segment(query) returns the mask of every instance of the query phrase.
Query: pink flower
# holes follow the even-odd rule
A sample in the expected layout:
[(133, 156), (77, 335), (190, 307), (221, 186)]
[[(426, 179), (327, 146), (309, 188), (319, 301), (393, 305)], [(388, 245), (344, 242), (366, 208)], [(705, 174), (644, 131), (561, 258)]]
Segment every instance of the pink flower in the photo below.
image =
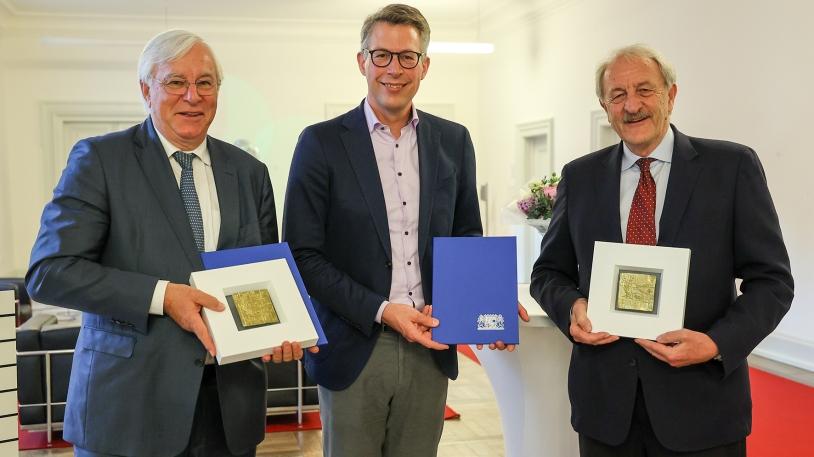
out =
[(534, 199), (532, 195), (523, 199), (517, 201), (517, 206), (524, 214), (528, 214), (534, 205)]
[(553, 201), (556, 197), (557, 193), (557, 187), (556, 185), (554, 186), (545, 186), (543, 190), (544, 195)]

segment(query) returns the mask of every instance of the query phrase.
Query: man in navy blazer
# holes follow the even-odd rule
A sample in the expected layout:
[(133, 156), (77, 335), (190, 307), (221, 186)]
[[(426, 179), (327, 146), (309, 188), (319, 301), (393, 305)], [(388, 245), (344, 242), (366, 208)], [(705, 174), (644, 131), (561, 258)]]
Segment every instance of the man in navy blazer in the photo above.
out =
[(417, 9), (404, 5), (389, 5), (367, 18), (361, 30), (362, 49), (357, 56), (358, 67), (367, 80), (369, 93), (358, 107), (334, 119), (308, 127), (302, 132), (295, 150), (287, 187), (283, 237), (290, 245), (329, 342), (316, 354), (305, 355), (308, 374), (318, 382), (326, 457), (435, 456), (441, 433), (448, 380), (458, 374), (455, 348), (433, 342), (428, 331), (438, 323), (429, 315), (432, 296), (432, 239), (437, 236), (480, 236), (482, 231), (475, 180), (475, 156), (467, 128), (415, 109), (412, 100), (431, 63), (426, 54), (430, 31), (427, 22)]
[[(569, 375), (572, 425), (579, 434), (581, 456), (746, 456), (745, 439), (751, 429), (751, 402), (746, 357), (778, 324), (792, 302), (793, 286), (788, 257), (761, 163), (753, 149), (734, 143), (685, 136), (668, 122), (677, 90), (674, 70), (656, 51), (636, 44), (616, 51), (597, 71), (597, 96), (622, 142), (575, 160), (564, 167), (551, 223), (532, 273), (531, 293), (574, 345)], [(641, 236), (641, 221), (649, 218), (659, 245), (691, 249), (684, 327), (659, 336), (656, 341), (623, 338), (593, 329), (587, 314), (594, 241), (633, 242)], [(647, 193), (637, 182), (648, 181), (648, 171), (656, 187), (649, 210), (634, 214), (634, 200)], [(648, 166), (636, 165), (641, 158), (652, 159)], [(739, 295), (734, 284), (738, 277), (742, 280)]]
[[(211, 363), (216, 348), (200, 316), (201, 307), (222, 311), (223, 305), (214, 298), (187, 285), (191, 272), (204, 269), (198, 252), (278, 242), (274, 198), (266, 166), (240, 149), (206, 135), (215, 114), (222, 73), (210, 48), (197, 35), (174, 29), (155, 36), (144, 49), (139, 64), (139, 79), (149, 117), (141, 124), (119, 132), (80, 141), (74, 147), (51, 202), (46, 205), (26, 278), (28, 290), (36, 301), (82, 310), (82, 325), (74, 356), (65, 416), (64, 437), (75, 445), (76, 456), (254, 456), (256, 445), (264, 439), (266, 380), (265, 368), (259, 359), (218, 366)], [(300, 346), (287, 343), (273, 352), (275, 362), (302, 357)], [(182, 165), (182, 153), (194, 154)]]

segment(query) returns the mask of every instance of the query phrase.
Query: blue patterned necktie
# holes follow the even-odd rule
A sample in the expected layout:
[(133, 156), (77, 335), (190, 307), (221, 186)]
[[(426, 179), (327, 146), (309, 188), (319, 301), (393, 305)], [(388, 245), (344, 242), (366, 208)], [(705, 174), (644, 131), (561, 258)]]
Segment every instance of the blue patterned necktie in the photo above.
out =
[(194, 183), (192, 163), (195, 153), (185, 153), (177, 150), (172, 156), (180, 165), (182, 169), (180, 181), (180, 191), (193, 235), (198, 252), (204, 252), (204, 232), (202, 216), (200, 205)]

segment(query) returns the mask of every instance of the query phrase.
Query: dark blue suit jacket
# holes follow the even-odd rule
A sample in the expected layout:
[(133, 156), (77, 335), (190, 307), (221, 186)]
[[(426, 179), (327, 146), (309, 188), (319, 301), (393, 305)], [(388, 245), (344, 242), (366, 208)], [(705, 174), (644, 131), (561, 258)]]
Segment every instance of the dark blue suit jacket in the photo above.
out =
[[(691, 254), (684, 327), (708, 334), (717, 344), (724, 362), (713, 361), (676, 369), (654, 358), (628, 338), (603, 346), (574, 344), (569, 375), (573, 425), (576, 431), (611, 445), (623, 442), (629, 429), (637, 385), (640, 380), (653, 429), (663, 445), (675, 451), (690, 451), (726, 444), (744, 438), (751, 429), (751, 404), (746, 357), (777, 325), (790, 306), (794, 291), (788, 257), (762, 167), (755, 152), (746, 146), (728, 142), (688, 137), (673, 128), (675, 133), (674, 150), (657, 245), (690, 248)], [(622, 143), (576, 159), (564, 167), (553, 217), (531, 277), (531, 293), (569, 339), (570, 308), (577, 298), (589, 296), (594, 241), (622, 242), (619, 202)], [(739, 297), (735, 289), (735, 278), (743, 279)]]
[[(381, 330), (375, 319), (378, 308), (389, 296), (392, 269), (389, 231), (384, 197), (373, 148), (362, 105), (334, 119), (308, 127), (302, 132), (295, 150), (287, 188), (283, 229), (283, 237), (290, 245), (328, 340), (317, 354), (307, 354), (305, 364), (309, 374), (319, 384), (334, 390), (344, 389), (355, 380), (367, 361)], [(437, 236), (480, 236), (482, 232), (476, 186), (474, 149), (467, 129), (460, 125), (419, 111), (418, 138), (420, 185), (418, 248), (425, 301), (432, 304), (432, 239)], [(455, 379), (458, 373), (456, 352), (453, 346), (449, 350), (432, 352), (440, 369), (450, 378)]]
[[(83, 321), (73, 361), (65, 418), (64, 438), (82, 448), (108, 454), (142, 456), (175, 456), (187, 445), (203, 370), (204, 348), (193, 334), (181, 329), (171, 318), (147, 314), (156, 283), (161, 278), (176, 283), (188, 283), (190, 272), (203, 269), (172, 169), (149, 117), (145, 122), (130, 129), (80, 141), (74, 147), (51, 202), (45, 208), (26, 279), (29, 292), (36, 301), (82, 310)], [(274, 201), (266, 166), (243, 151), (214, 138), (207, 138), (221, 214), (219, 249), (272, 243), (278, 240)], [(244, 453), (264, 439), (266, 382), (264, 366), (257, 360), (216, 367), (227, 444), (235, 453)]]

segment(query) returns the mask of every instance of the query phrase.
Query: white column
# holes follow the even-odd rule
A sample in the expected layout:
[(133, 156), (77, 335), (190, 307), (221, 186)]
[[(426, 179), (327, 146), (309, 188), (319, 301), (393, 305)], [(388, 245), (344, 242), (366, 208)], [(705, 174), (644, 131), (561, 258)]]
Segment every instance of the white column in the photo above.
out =
[(571, 344), (529, 295), (528, 284), (519, 284), (519, 300), (527, 308), (531, 319), (529, 323), (520, 323), (520, 344), (514, 352), (484, 350), (475, 352), (490, 380), (500, 410), (506, 457), (578, 457), (578, 438), (570, 424), (570, 406), (567, 389), (567, 379), (571, 348)]

